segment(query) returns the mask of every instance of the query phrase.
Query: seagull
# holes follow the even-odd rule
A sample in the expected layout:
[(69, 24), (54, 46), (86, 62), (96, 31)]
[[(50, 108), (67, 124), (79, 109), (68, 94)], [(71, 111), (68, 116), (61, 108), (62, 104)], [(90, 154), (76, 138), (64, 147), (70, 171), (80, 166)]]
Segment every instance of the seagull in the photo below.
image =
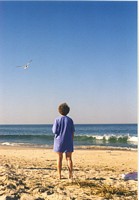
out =
[(28, 63), (22, 66), (16, 66), (19, 67), (24, 67), (22, 68), (27, 69), (29, 67), (31, 66), (29, 66), (32, 61), (31, 59)]

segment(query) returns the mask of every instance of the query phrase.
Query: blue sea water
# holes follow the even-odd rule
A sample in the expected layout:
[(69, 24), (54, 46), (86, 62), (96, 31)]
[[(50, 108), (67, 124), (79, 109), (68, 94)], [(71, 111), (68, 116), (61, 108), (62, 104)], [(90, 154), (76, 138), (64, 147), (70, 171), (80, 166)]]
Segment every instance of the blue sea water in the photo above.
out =
[[(74, 143), (75, 147), (84, 146), (103, 146), (127, 148), (137, 148), (138, 143), (137, 128), (137, 124), (76, 124), (75, 127), (75, 132)], [(22, 146), (27, 146), (48, 147), (52, 147), (53, 143), (53, 140), (54, 136), (52, 132), (52, 125), (39, 125), (35, 124), (37, 125), (0, 125), (0, 145)]]

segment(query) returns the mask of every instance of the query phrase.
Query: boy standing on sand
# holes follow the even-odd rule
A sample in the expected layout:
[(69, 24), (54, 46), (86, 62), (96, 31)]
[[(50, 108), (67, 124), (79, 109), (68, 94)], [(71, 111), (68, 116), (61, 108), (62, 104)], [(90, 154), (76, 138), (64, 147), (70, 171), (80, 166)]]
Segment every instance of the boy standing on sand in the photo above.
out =
[(69, 173), (69, 179), (73, 178), (72, 177), (72, 170), (73, 166), (72, 157), (72, 152), (74, 151), (73, 146), (73, 139), (75, 130), (73, 120), (69, 117), (67, 115), (71, 109), (69, 107), (65, 102), (58, 107), (59, 112), (61, 115), (55, 119), (55, 121), (52, 128), (52, 132), (55, 134), (54, 139), (54, 150), (57, 154), (58, 155), (57, 160), (57, 168), (59, 179), (61, 179), (61, 173), (62, 165), (63, 153), (65, 152)]

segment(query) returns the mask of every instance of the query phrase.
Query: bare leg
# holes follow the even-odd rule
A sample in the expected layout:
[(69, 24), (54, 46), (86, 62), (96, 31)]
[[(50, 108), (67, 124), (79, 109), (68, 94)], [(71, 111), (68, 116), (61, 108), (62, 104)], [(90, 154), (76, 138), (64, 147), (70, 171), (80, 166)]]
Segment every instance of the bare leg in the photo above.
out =
[(73, 162), (72, 161), (72, 152), (67, 152), (66, 154), (66, 158), (69, 172), (69, 178), (72, 178)]
[(62, 165), (63, 153), (62, 152), (58, 152), (57, 155), (58, 155), (57, 160), (57, 166), (58, 176), (60, 180), (61, 178), (61, 173)]

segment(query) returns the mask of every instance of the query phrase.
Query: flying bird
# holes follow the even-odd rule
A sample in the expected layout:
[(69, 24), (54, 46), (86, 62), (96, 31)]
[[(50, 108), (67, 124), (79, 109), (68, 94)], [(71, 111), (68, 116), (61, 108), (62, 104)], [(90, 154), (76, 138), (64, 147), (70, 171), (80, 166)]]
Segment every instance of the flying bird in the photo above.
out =
[(25, 69), (28, 69), (26, 68), (31, 67), (29, 66), (32, 61), (31, 59), (28, 63), (22, 66), (18, 66), (16, 67), (21, 67)]

